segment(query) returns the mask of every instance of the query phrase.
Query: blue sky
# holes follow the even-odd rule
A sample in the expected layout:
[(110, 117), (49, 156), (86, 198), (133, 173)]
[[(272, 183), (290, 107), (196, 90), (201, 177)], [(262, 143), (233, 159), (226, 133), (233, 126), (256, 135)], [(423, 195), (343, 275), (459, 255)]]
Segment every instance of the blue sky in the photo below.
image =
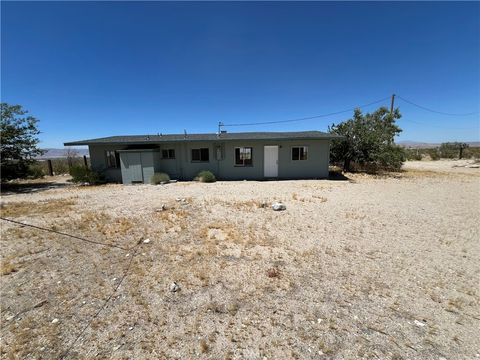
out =
[[(2, 2), (1, 101), (22, 105), (40, 120), (42, 147), (61, 147), (64, 141), (122, 134), (201, 132), (215, 132), (218, 122), (237, 123), (283, 120), (329, 113), (378, 100), (396, 93), (413, 102), (442, 112), (463, 113), (479, 111), (480, 87), (480, 6), (478, 2), (461, 3), (439, 2), (372, 3), (282, 2), (219, 2), (173, 3), (147, 2)], [(480, 139), (479, 116), (446, 116), (424, 111), (398, 99), (397, 103), (404, 117), (399, 122), (404, 131), (399, 139), (433, 142), (459, 140), (476, 141)], [(347, 113), (295, 123), (227, 128), (231, 131), (325, 130), (329, 124), (347, 119), (351, 114)]]

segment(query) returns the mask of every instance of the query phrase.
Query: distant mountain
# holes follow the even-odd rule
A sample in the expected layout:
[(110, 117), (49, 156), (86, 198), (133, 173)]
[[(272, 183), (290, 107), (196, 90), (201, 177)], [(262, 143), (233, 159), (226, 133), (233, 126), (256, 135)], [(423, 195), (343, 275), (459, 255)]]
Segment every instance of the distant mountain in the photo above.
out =
[[(405, 140), (407, 141), (401, 141), (397, 143), (399, 145), (408, 148), (433, 148), (438, 147), (442, 144), (438, 143), (428, 143), (411, 141)], [(465, 142), (471, 147), (480, 147), (480, 142)]]
[(89, 158), (89, 153), (88, 149), (73, 148), (67, 149), (52, 148), (48, 148), (43, 150), (47, 151), (42, 155), (35, 158), (39, 160), (45, 159), (66, 158), (67, 156), (67, 151), (74, 151), (76, 152), (76, 156), (81, 157), (85, 155)]

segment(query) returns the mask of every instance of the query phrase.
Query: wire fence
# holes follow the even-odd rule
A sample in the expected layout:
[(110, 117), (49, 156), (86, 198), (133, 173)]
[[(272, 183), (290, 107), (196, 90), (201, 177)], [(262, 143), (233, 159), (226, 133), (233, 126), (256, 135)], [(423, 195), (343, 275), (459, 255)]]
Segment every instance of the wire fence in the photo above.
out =
[[(104, 242), (101, 242), (62, 232), (30, 224), (25, 223), (2, 217), (0, 217), (1, 220), (15, 224), (23, 227), (24, 226), (64, 236), (73, 239), (101, 246), (116, 248), (126, 252), (132, 252), (129, 262), (120, 280), (109, 295), (103, 302), (101, 306), (89, 319), (85, 325), (63, 353), (60, 357), (60, 359), (65, 359), (70, 353), (82, 336), (100, 314), (106, 307), (113, 297), (115, 295), (129, 273), (134, 259), (142, 243), (142, 238), (133, 246), (128, 248), (117, 245)], [(20, 314), (28, 311), (31, 309), (41, 307), (47, 301), (41, 301), (41, 302), (28, 309), (22, 311), (12, 318), (12, 322)]]

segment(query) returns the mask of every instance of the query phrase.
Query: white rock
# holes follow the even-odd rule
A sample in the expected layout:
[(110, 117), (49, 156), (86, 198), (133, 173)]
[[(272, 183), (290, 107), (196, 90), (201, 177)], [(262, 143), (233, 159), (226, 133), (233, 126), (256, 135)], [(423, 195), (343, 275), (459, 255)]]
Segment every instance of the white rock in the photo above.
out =
[(166, 204), (162, 204), (161, 207), (156, 209), (155, 211), (158, 212), (162, 212), (168, 209)]
[(281, 211), (286, 210), (286, 206), (283, 204), (279, 202), (276, 202), (272, 204), (272, 209), (275, 211)]
[(56, 318), (52, 320), (52, 324), (55, 324), (59, 322), (59, 320), (60, 319)]
[(170, 285), (169, 289), (171, 292), (175, 292), (180, 291), (180, 287), (176, 282), (172, 282)]
[(148, 244), (150, 241), (150, 239), (147, 239), (143, 240), (143, 243)]
[(426, 324), (417, 320), (414, 320), (414, 324), (421, 327), (424, 327)]

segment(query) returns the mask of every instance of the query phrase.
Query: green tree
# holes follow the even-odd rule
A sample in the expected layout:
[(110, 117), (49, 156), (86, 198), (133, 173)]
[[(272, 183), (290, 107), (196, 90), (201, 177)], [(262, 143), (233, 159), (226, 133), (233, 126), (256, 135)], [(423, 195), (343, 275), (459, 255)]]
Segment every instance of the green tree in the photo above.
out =
[(441, 157), (446, 158), (454, 158), (457, 154), (458, 152), (458, 158), (462, 160), (463, 154), (463, 150), (469, 147), (469, 145), (465, 143), (455, 142), (448, 142), (446, 143), (442, 143), (440, 147), (440, 151)]
[(396, 125), (395, 120), (401, 118), (401, 114), (397, 108), (392, 115), (386, 107), (382, 107), (371, 113), (362, 114), (361, 109), (356, 109), (352, 118), (337, 125), (333, 124), (329, 129), (330, 133), (342, 136), (344, 138), (332, 141), (331, 154), (331, 158), (333, 162), (343, 162), (345, 171), (351, 171), (351, 163), (355, 163), (365, 169), (375, 171), (380, 169), (399, 170), (405, 159), (405, 153), (404, 149), (394, 143), (394, 139), (402, 130)]
[(27, 111), (23, 109), (21, 105), (10, 105), (6, 103), (1, 103), (0, 125), (1, 137), (0, 149), (1, 163), (1, 180), (22, 177), (27, 174), (29, 165), (34, 162), (34, 157), (45, 152), (37, 147), (39, 140), (37, 136), (40, 132), (37, 127), (38, 120), (34, 116), (27, 115)]

